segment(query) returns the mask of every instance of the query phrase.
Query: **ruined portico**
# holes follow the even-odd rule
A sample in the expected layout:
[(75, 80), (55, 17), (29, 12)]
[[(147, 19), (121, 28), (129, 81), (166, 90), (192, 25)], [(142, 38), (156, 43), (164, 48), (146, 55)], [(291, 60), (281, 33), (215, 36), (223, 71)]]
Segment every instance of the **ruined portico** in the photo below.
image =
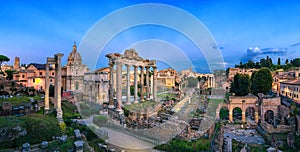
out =
[[(155, 60), (150, 60), (139, 57), (137, 52), (133, 49), (128, 49), (130, 50), (126, 50), (124, 54), (115, 53), (107, 54), (106, 57), (109, 58), (110, 75), (109, 102), (109, 108), (114, 108), (114, 83), (116, 83), (116, 93), (117, 105), (116, 110), (120, 113), (122, 113), (122, 76), (122, 68), (125, 64), (127, 73), (126, 77), (126, 81), (127, 99), (126, 103), (129, 104), (131, 103), (130, 98), (131, 93), (130, 92), (130, 68), (133, 67), (134, 69), (134, 103), (138, 103), (138, 82), (141, 86), (140, 91), (140, 101), (144, 101), (145, 97), (144, 98), (145, 92), (147, 100), (151, 99), (156, 101), (156, 75), (157, 69)], [(150, 68), (154, 69), (153, 70), (153, 75), (152, 90), (150, 90), (150, 81), (149, 83)], [(139, 68), (141, 76), (140, 82), (137, 81), (138, 73)], [(113, 75), (114, 67), (116, 67), (116, 81)], [(144, 74), (146, 71), (146, 84), (144, 84)], [(152, 98), (150, 95), (152, 91)], [(146, 86), (146, 92), (145, 91)]]
[(49, 66), (54, 64), (55, 66), (55, 81), (54, 100), (54, 108), (56, 109), (58, 118), (62, 118), (61, 99), (61, 83), (62, 77), (61, 79), (62, 74), (61, 67), (61, 59), (63, 55), (64, 54), (59, 53), (57, 54), (55, 54), (53, 58), (48, 57), (47, 60), (46, 67), (45, 86), (45, 100), (44, 98), (45, 106), (45, 111), (48, 111), (49, 109), (49, 83), (50, 85), (49, 78)]

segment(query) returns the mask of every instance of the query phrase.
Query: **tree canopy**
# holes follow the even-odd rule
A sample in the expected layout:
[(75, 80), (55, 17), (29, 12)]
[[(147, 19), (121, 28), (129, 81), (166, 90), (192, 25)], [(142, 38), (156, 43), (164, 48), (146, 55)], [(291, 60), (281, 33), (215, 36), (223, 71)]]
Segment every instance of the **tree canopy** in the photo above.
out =
[(231, 82), (231, 87), (230, 91), (231, 93), (235, 93), (235, 95), (240, 96), (244, 96), (248, 94), (249, 92), (250, 94), (250, 79), (249, 75), (245, 74), (236, 74), (234, 77), (234, 79), (232, 83)]
[(11, 60), (6, 56), (4, 55), (0, 55), (0, 72), (2, 73), (3, 72), (1, 66), (3, 62), (7, 62)]
[(273, 79), (271, 73), (271, 71), (267, 68), (263, 68), (258, 71), (253, 72), (251, 78), (251, 92), (256, 95), (258, 94), (256, 93), (262, 93), (266, 94), (271, 90), (272, 86)]

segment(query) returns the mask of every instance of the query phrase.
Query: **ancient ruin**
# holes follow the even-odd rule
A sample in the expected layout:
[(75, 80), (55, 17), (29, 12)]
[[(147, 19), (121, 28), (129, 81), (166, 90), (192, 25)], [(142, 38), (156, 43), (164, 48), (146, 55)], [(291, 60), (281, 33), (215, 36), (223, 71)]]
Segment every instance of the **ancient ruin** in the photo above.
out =
[(54, 58), (47, 57), (46, 69), (45, 84), (45, 100), (44, 98), (45, 104), (45, 111), (49, 111), (49, 68), (50, 64), (54, 64), (55, 66), (55, 85), (54, 102), (54, 108), (56, 109), (58, 118), (62, 118), (61, 100), (61, 72), (62, 74), (61, 67), (61, 59), (63, 55), (64, 54), (59, 53), (54, 55)]
[[(133, 49), (130, 49), (125, 51), (124, 55), (117, 53), (115, 53), (107, 54), (106, 57), (109, 58), (110, 76), (110, 82), (109, 87), (110, 85), (109, 94), (109, 108), (114, 108), (114, 85), (115, 81), (117, 85), (116, 92), (117, 105), (116, 109), (119, 113), (123, 113), (122, 106), (122, 66), (125, 65), (127, 69), (127, 77), (126, 81), (127, 95), (127, 103), (130, 104), (130, 69), (133, 65), (134, 69), (134, 103), (138, 103), (138, 80), (137, 82), (138, 74), (138, 68), (140, 68), (140, 74), (141, 74), (139, 83), (141, 87), (140, 92), (140, 101), (145, 101), (144, 96), (145, 90), (146, 88), (146, 98), (147, 100), (151, 99), (155, 101), (156, 101), (156, 75), (157, 71), (156, 62), (155, 60), (150, 60), (139, 57), (137, 52)], [(153, 68), (153, 73), (152, 90), (150, 90), (149, 72), (151, 67)], [(114, 80), (113, 71), (114, 71), (114, 67), (116, 64), (116, 80)], [(146, 87), (144, 83), (144, 78), (145, 68), (146, 70)], [(152, 98), (150, 98), (150, 94), (152, 94)]]

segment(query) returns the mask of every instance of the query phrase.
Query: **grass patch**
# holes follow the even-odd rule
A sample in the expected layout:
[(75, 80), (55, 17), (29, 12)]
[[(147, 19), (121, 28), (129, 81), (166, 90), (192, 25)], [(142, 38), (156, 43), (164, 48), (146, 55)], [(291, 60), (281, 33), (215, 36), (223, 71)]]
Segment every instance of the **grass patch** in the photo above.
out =
[(161, 145), (155, 147), (155, 149), (163, 150), (164, 151), (181, 152), (193, 152), (204, 151), (208, 151), (211, 149), (210, 144), (210, 139), (198, 139), (194, 141), (189, 141), (176, 139), (172, 139), (171, 141), (165, 144)]
[(123, 108), (128, 111), (141, 111), (147, 108), (154, 108), (159, 105), (161, 104), (159, 102), (155, 102), (150, 100), (148, 101), (146, 101), (132, 104), (128, 105), (124, 105)]
[(69, 137), (66, 141), (62, 143), (61, 141), (57, 140), (56, 140), (51, 143), (49, 143), (49, 146), (47, 148), (48, 151), (63, 151), (63, 152), (67, 151), (72, 148), (74, 147), (75, 138), (73, 137)]
[(48, 140), (52, 140), (52, 136), (60, 136), (61, 132), (59, 128), (57, 118), (46, 115), (42, 115), (34, 114), (34, 115), (19, 117), (9, 116), (11, 117), (0, 117), (0, 126), (1, 128), (19, 126), (23, 128), (26, 128), (27, 133), (26, 135), (10, 141), (1, 142), (0, 145), (1, 149), (11, 148), (16, 147), (20, 147), (23, 143), (27, 142), (31, 144), (36, 144), (41, 142), (45, 140), (50, 141)]
[(216, 114), (216, 110), (219, 104), (222, 104), (224, 101), (224, 99), (208, 99), (208, 101), (207, 114), (210, 116), (215, 116)]
[[(271, 146), (263, 145), (258, 145), (254, 144), (256, 145), (246, 145), (249, 147), (251, 151), (252, 152), (260, 152), (265, 151)], [(240, 152), (241, 150), (245, 145), (246, 144), (237, 141), (233, 139), (232, 142), (232, 151), (235, 152)]]
[(165, 93), (157, 94), (157, 98), (165, 98), (163, 99), (169, 98), (167, 99), (177, 98), (178, 96), (178, 94), (172, 93), (166, 92), (168, 93)]
[(13, 96), (13, 97), (5, 99), (4, 98), (0, 98), (0, 104), (2, 105), (3, 102), (7, 102), (11, 103), (12, 107), (13, 106), (23, 105), (29, 103), (31, 99), (34, 99), (34, 101), (44, 100), (40, 97), (42, 96), (35, 96), (31, 97), (23, 96)]

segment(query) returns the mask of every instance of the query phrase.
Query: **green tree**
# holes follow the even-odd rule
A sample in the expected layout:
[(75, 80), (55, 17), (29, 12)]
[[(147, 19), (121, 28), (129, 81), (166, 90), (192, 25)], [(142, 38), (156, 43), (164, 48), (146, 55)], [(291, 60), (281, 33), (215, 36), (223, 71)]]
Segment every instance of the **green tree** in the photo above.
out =
[(286, 65), (289, 64), (289, 60), (287, 58), (285, 62)]
[(267, 68), (263, 68), (258, 71), (256, 71), (252, 73), (251, 82), (252, 83), (251, 88), (251, 92), (256, 95), (259, 93), (267, 94), (271, 89), (272, 87), (273, 77), (272, 79), (271, 71)]
[(243, 96), (247, 95), (250, 91), (250, 79), (249, 75), (245, 74), (237, 74), (234, 76), (234, 80), (231, 84), (231, 88), (230, 92), (232, 93), (236, 93), (234, 94), (238, 96)]
[(6, 79), (8, 80), (12, 80), (13, 78), (13, 73), (17, 71), (15, 70), (5, 70), (5, 72), (7, 75)]
[(3, 73), (1, 66), (3, 62), (7, 62), (11, 60), (6, 56), (2, 55), (0, 55), (0, 56), (0, 72)]
[(281, 61), (280, 58), (278, 58), (277, 65), (281, 65)]
[(292, 65), (292, 66), (299, 67), (300, 65), (300, 58), (296, 58), (290, 61)]

